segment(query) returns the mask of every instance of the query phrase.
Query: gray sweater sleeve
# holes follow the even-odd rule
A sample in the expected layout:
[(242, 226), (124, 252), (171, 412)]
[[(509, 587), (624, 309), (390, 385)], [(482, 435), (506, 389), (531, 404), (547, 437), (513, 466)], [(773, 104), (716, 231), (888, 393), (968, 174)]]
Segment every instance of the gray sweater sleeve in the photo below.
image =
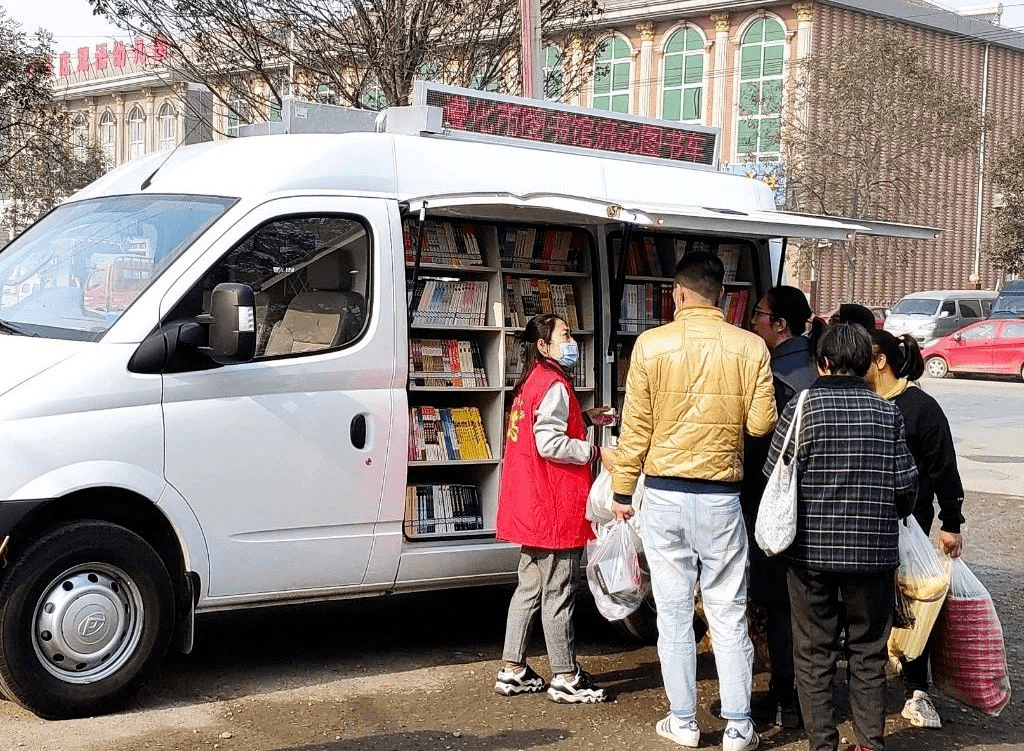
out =
[(567, 434), (569, 411), (569, 396), (564, 384), (555, 383), (549, 389), (535, 410), (533, 430), (538, 453), (544, 458), (552, 461), (580, 465), (584, 465), (594, 460), (595, 448), (586, 440), (570, 438)]

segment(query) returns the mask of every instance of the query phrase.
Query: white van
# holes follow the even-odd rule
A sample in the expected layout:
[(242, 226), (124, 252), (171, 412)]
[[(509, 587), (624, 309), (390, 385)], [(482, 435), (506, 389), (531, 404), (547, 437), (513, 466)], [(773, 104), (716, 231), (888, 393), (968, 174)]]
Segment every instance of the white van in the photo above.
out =
[[(0, 691), (43, 718), (63, 718), (110, 711), (139, 687), (167, 649), (190, 650), (195, 613), (514, 580), (518, 549), (493, 538), (506, 397), (518, 374), (515, 336), (532, 310), (558, 309), (570, 317), (585, 354), (575, 378), (585, 405), (617, 403), (631, 336), (666, 317), (662, 295), (677, 255), (705, 246), (733, 258), (728, 314), (740, 324), (779, 271), (771, 240), (791, 235), (844, 239), (875, 226), (776, 212), (771, 191), (760, 182), (716, 172), (718, 131), (440, 87), (420, 88), (425, 106), (390, 111), (377, 132), (251, 137), (192, 146), (135, 160), (108, 174), (45, 216), (0, 252), (0, 281), (41, 277), (38, 290), (0, 305), (0, 645)], [(130, 257), (140, 238), (147, 238), (147, 272), (122, 306), (87, 306), (88, 281), (112, 253)], [(926, 228), (887, 229), (916, 237), (935, 235)]]

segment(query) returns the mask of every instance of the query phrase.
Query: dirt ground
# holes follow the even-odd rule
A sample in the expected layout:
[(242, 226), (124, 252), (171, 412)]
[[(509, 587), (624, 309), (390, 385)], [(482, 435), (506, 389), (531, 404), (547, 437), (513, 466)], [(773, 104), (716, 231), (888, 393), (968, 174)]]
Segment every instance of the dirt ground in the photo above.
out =
[[(577, 616), (581, 663), (616, 695), (612, 703), (594, 706), (559, 706), (538, 695), (507, 699), (492, 693), (493, 679), (499, 664), (508, 588), (490, 588), (403, 596), (249, 614), (209, 616), (200, 620), (195, 653), (170, 657), (156, 679), (125, 712), (111, 716), (61, 722), (43, 722), (8, 702), (0, 703), (0, 750), (67, 751), (184, 751), (213, 749), (255, 751), (448, 751), (668, 749), (677, 747), (655, 735), (652, 726), (667, 710), (655, 648), (629, 643), (597, 615), (587, 597), (582, 599)], [(1004, 629), (1011, 683), (1019, 690), (1024, 684), (1024, 501), (1022, 497), (968, 493), (965, 559), (993, 595)], [(938, 694), (934, 697), (945, 726), (941, 731), (913, 729), (901, 716), (902, 681), (895, 675), (889, 681), (888, 748), (921, 751), (928, 749), (1024, 749), (1024, 702), (1016, 695), (998, 718), (986, 717)], [(709, 711), (717, 697), (712, 656), (706, 652), (699, 656), (702, 748), (719, 747), (724, 724)], [(800, 732), (762, 726), (762, 749), (806, 749)], [(543, 675), (548, 668), (538, 633), (530, 662)], [(768, 675), (760, 673), (755, 678), (755, 695), (765, 690)], [(839, 669), (840, 692), (845, 694), (845, 669)], [(852, 742), (850, 725), (845, 723), (842, 734)]]

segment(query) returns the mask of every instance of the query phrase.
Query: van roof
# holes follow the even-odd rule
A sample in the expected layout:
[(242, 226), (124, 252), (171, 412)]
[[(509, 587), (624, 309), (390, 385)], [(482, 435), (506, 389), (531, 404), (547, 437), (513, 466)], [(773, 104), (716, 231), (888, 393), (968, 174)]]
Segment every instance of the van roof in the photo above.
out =
[(555, 192), (625, 205), (649, 201), (652, 193), (667, 203), (688, 203), (730, 210), (775, 210), (773, 192), (762, 182), (735, 175), (675, 166), (610, 159), (497, 144), (477, 143), (383, 133), (356, 132), (336, 134), (292, 134), (235, 138), (182, 147), (171, 153), (161, 152), (127, 163), (86, 188), (76, 198), (139, 192), (143, 181), (156, 170), (147, 192), (207, 194), (241, 198), (310, 191), (373, 193), (404, 200), (424, 196), (502, 192), (517, 195)]
[(911, 293), (904, 295), (903, 299), (910, 299), (933, 298), (933, 297), (959, 299), (964, 298), (983, 299), (996, 297), (998, 293), (993, 290), (930, 290)]
[[(251, 205), (286, 195), (370, 195), (406, 201), (416, 210), (425, 198), (432, 211), (490, 219), (546, 220), (545, 211), (577, 215), (580, 222), (631, 221), (638, 226), (763, 237), (789, 236), (845, 240), (857, 232), (876, 234), (876, 223), (777, 212), (772, 189), (759, 180), (708, 170), (507, 145), (385, 133), (353, 132), (336, 134), (286, 134), (230, 139), (188, 146), (134, 160), (110, 172), (72, 197), (72, 201), (111, 195), (154, 194), (212, 195), (235, 198)], [(889, 224), (919, 236), (934, 237), (934, 229)]]

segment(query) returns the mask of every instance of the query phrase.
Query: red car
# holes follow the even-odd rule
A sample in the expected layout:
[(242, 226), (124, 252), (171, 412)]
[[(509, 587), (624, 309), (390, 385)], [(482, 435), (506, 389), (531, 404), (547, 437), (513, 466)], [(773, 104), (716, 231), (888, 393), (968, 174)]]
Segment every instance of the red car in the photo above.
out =
[(1017, 375), (1024, 381), (1024, 320), (1004, 319), (988, 319), (967, 326), (928, 345), (922, 352), (925, 360), (925, 370), (928, 375), (938, 378), (944, 377), (950, 372), (1005, 374)]

